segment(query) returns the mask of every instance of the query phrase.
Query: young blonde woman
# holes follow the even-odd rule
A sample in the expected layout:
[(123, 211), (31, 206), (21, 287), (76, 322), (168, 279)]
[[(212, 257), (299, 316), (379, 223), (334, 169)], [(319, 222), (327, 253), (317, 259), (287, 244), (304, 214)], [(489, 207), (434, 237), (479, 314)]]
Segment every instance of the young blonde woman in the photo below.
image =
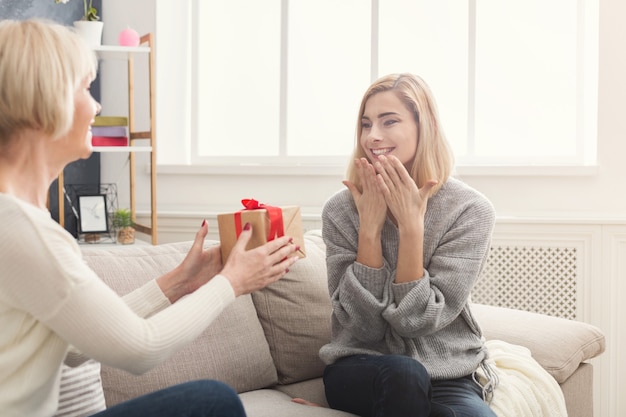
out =
[(320, 355), (327, 365), (324, 375), (326, 395), (331, 407), (366, 417), (495, 416), (485, 400), (495, 381), (480, 386), (473, 373), (481, 366), (490, 371), (485, 362), (487, 354), (479, 327), (472, 315), (469, 303), (470, 294), (487, 258), (495, 216), (493, 206), (483, 195), (452, 176), (453, 158), (438, 117), (435, 102), (430, 90), (422, 79), (412, 74), (394, 74), (380, 78), (371, 85), (362, 99), (357, 122), (357, 142), (345, 189), (330, 198), (323, 209), (323, 235), (327, 248), (328, 283), (333, 309), (331, 342), (321, 348)]
[[(103, 283), (83, 262), (77, 241), (51, 218), (46, 206), (47, 190), (66, 164), (92, 154), (90, 127), (100, 106), (90, 95), (89, 87), (96, 74), (97, 59), (87, 45), (68, 28), (47, 21), (0, 21), (0, 324), (0, 413), (4, 417), (50, 417), (56, 412), (61, 363), (78, 364), (87, 357), (135, 373), (146, 372), (199, 335), (237, 296), (257, 290), (281, 278), (296, 259), (296, 248), (286, 236), (251, 251), (244, 251), (252, 233), (248, 223), (235, 248), (223, 265), (218, 246), (203, 250), (203, 243), (209, 229), (204, 221), (191, 248), (181, 264), (171, 272), (154, 280), (122, 299)], [(223, 383), (207, 380), (186, 383), (120, 404), (97, 414), (101, 416), (201, 416), (240, 417), (246, 415), (237, 394)]]

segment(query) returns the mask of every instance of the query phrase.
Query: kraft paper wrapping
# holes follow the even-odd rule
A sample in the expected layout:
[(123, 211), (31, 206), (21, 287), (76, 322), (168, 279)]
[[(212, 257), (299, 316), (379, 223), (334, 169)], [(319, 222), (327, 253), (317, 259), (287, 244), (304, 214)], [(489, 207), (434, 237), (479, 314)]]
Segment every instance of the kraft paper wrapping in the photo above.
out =
[[(270, 221), (270, 217), (266, 209), (240, 210), (241, 224), (241, 229), (248, 221), (252, 227), (253, 234), (246, 248), (248, 250), (255, 248), (262, 245), (268, 241), (268, 235), (271, 226)], [(300, 250), (296, 254), (301, 258), (306, 257), (304, 242), (300, 207), (296, 206), (287, 206), (282, 208), (282, 215), (284, 235), (292, 237), (294, 244), (300, 246)], [(225, 263), (230, 253), (238, 238), (236, 220), (236, 212), (221, 214), (217, 215), (222, 257), (222, 261)]]

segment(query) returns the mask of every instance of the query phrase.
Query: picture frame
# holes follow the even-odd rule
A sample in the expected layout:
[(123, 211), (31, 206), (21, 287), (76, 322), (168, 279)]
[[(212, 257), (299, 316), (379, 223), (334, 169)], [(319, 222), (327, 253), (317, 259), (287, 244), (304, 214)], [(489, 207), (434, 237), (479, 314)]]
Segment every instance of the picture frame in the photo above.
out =
[(104, 233), (109, 232), (107, 202), (106, 194), (98, 194), (96, 195), (81, 195), (77, 196), (78, 202), (78, 209), (80, 232), (83, 233)]

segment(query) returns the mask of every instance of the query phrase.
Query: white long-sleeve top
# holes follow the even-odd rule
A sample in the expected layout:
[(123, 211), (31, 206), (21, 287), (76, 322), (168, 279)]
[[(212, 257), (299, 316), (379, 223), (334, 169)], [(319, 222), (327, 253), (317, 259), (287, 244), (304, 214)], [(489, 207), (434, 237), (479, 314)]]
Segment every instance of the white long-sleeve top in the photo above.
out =
[(138, 374), (150, 369), (196, 337), (236, 298), (232, 286), (224, 276), (217, 275), (201, 288), (171, 305), (154, 280), (150, 282), (124, 300), (98, 278), (82, 259), (80, 249), (74, 238), (50, 217), (49, 213), (9, 195), (0, 193), (0, 413), (3, 417), (52, 416), (57, 406), (61, 365), (70, 345), (86, 355), (104, 364)]

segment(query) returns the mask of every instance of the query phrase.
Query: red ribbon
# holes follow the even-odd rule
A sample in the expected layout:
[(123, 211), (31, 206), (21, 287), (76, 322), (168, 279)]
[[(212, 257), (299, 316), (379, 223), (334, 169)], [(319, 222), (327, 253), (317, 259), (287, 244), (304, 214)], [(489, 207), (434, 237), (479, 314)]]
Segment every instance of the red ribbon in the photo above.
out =
[(282, 209), (279, 207), (271, 206), (260, 203), (256, 200), (252, 199), (243, 199), (242, 202), (244, 209), (235, 213), (234, 214), (236, 234), (238, 238), (242, 230), (241, 212), (247, 210), (254, 210), (263, 209), (267, 211), (270, 219), (270, 227), (268, 233), (267, 240), (268, 242), (278, 237), (284, 236), (284, 229), (282, 213)]

